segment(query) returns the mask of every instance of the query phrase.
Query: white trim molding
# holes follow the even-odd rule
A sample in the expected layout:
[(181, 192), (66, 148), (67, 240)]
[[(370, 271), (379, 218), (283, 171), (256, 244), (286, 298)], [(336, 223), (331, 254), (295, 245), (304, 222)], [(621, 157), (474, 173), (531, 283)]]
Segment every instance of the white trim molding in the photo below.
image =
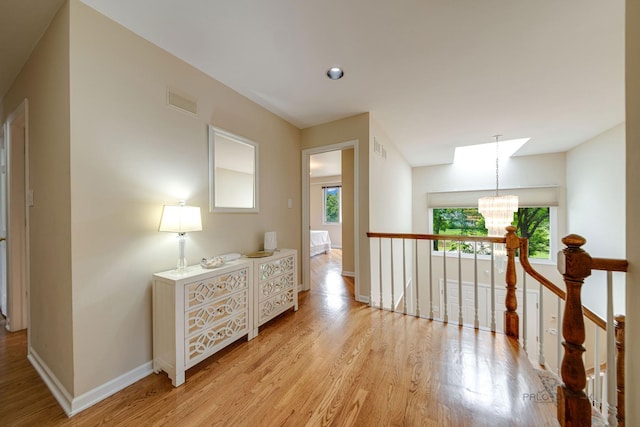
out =
[(29, 350), (27, 358), (30, 362), (41, 378), (45, 383), (59, 404), (67, 415), (71, 417), (72, 399), (71, 395), (35, 351), (33, 348), (29, 348)]
[(68, 417), (71, 417), (129, 386), (152, 373), (152, 362), (149, 361), (128, 372), (101, 385), (77, 397), (72, 397), (70, 394), (33, 348), (30, 348), (27, 358), (38, 373)]
[(113, 379), (73, 399), (71, 412), (68, 416), (72, 416), (88, 408), (118, 392), (147, 376), (153, 373), (152, 366), (152, 361), (149, 361), (116, 378)]
[(301, 254), (302, 262), (302, 272), (303, 290), (310, 290), (310, 238), (308, 230), (310, 229), (310, 200), (309, 189), (310, 185), (309, 168), (310, 155), (334, 151), (354, 148), (354, 257), (356, 274), (354, 274), (354, 291), (356, 301), (368, 303), (369, 297), (360, 294), (360, 279), (359, 274), (360, 270), (359, 223), (359, 149), (359, 141), (358, 139), (340, 143), (312, 148), (303, 149), (301, 154), (302, 186), (302, 250)]

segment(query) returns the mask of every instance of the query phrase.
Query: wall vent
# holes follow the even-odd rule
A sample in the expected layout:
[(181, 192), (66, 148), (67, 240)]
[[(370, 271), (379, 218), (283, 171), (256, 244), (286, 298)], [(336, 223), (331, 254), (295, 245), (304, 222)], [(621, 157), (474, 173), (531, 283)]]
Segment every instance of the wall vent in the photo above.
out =
[(197, 115), (197, 100), (188, 97), (177, 93), (167, 89), (167, 104), (172, 107), (176, 108), (182, 111), (195, 115)]

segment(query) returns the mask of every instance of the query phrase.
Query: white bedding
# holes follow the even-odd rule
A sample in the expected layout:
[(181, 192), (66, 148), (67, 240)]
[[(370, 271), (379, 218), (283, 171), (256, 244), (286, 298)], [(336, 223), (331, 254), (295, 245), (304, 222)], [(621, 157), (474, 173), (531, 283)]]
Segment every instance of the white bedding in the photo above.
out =
[(329, 253), (331, 250), (331, 241), (329, 236), (329, 232), (325, 230), (310, 230), (310, 257), (322, 253)]

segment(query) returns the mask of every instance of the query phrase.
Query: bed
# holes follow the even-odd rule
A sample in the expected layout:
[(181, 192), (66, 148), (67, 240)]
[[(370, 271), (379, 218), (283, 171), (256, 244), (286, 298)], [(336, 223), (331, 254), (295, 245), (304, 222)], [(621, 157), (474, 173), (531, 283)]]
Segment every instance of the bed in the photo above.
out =
[(331, 241), (329, 236), (329, 232), (325, 230), (310, 230), (310, 257), (322, 253), (329, 253), (331, 250)]

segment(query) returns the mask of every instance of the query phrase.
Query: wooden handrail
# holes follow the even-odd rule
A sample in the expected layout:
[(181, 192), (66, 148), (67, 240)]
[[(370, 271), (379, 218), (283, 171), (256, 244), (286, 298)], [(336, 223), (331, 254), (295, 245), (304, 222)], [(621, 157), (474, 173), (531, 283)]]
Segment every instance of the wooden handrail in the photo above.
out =
[[(529, 262), (528, 257), (528, 239), (524, 238), (520, 238), (520, 252), (519, 256), (520, 262), (525, 272), (535, 279), (561, 299), (566, 301), (566, 293), (533, 268)], [(606, 320), (601, 317), (588, 308), (583, 306), (584, 315), (596, 325), (606, 331)], [(612, 260), (617, 262), (621, 260)]]
[(594, 270), (610, 271), (617, 272), (627, 272), (628, 266), (628, 261), (626, 260), (615, 259), (601, 258), (592, 258), (591, 263), (591, 269)]
[[(368, 232), (367, 236), (371, 238), (404, 239), (436, 241), (478, 242), (506, 244), (508, 257), (507, 258), (505, 312), (505, 334), (518, 339), (519, 323), (517, 312), (515, 265), (514, 261), (516, 248), (520, 250), (519, 259), (525, 273), (532, 277), (554, 294), (566, 302), (564, 312), (562, 328), (563, 346), (565, 350), (560, 369), (563, 383), (558, 387), (558, 419), (562, 427), (591, 425), (591, 405), (584, 391), (587, 377), (582, 358), (585, 351), (584, 344), (585, 339), (584, 316), (602, 330), (609, 328), (609, 346), (613, 339), (611, 335), (614, 326), (617, 351), (615, 360), (617, 383), (617, 415), (614, 402), (609, 401), (609, 418), (617, 416), (619, 425), (624, 426), (624, 317), (616, 316), (615, 321), (608, 325), (606, 320), (581, 304), (581, 289), (585, 279), (595, 270), (611, 272), (627, 272), (628, 262), (622, 259), (593, 258), (581, 248), (587, 241), (579, 235), (569, 235), (562, 239), (566, 247), (558, 256), (558, 269), (564, 277), (566, 291), (560, 288), (534, 269), (529, 262), (528, 254), (529, 244), (528, 239), (517, 237), (515, 226), (506, 227), (507, 234), (503, 237), (400, 233), (386, 233)], [(608, 363), (614, 364), (613, 355), (608, 351)], [(611, 390), (616, 383), (608, 383), (609, 394), (613, 394)], [(609, 292), (611, 294), (611, 274), (608, 274)], [(600, 372), (606, 363), (599, 366)]]
[(402, 233), (391, 233), (367, 232), (367, 236), (371, 238), (388, 238), (405, 239), (426, 240), (430, 240), (434, 241), (439, 240), (483, 242), (492, 243), (506, 243), (506, 237), (474, 236), (452, 235), (436, 234), (424, 234)]

